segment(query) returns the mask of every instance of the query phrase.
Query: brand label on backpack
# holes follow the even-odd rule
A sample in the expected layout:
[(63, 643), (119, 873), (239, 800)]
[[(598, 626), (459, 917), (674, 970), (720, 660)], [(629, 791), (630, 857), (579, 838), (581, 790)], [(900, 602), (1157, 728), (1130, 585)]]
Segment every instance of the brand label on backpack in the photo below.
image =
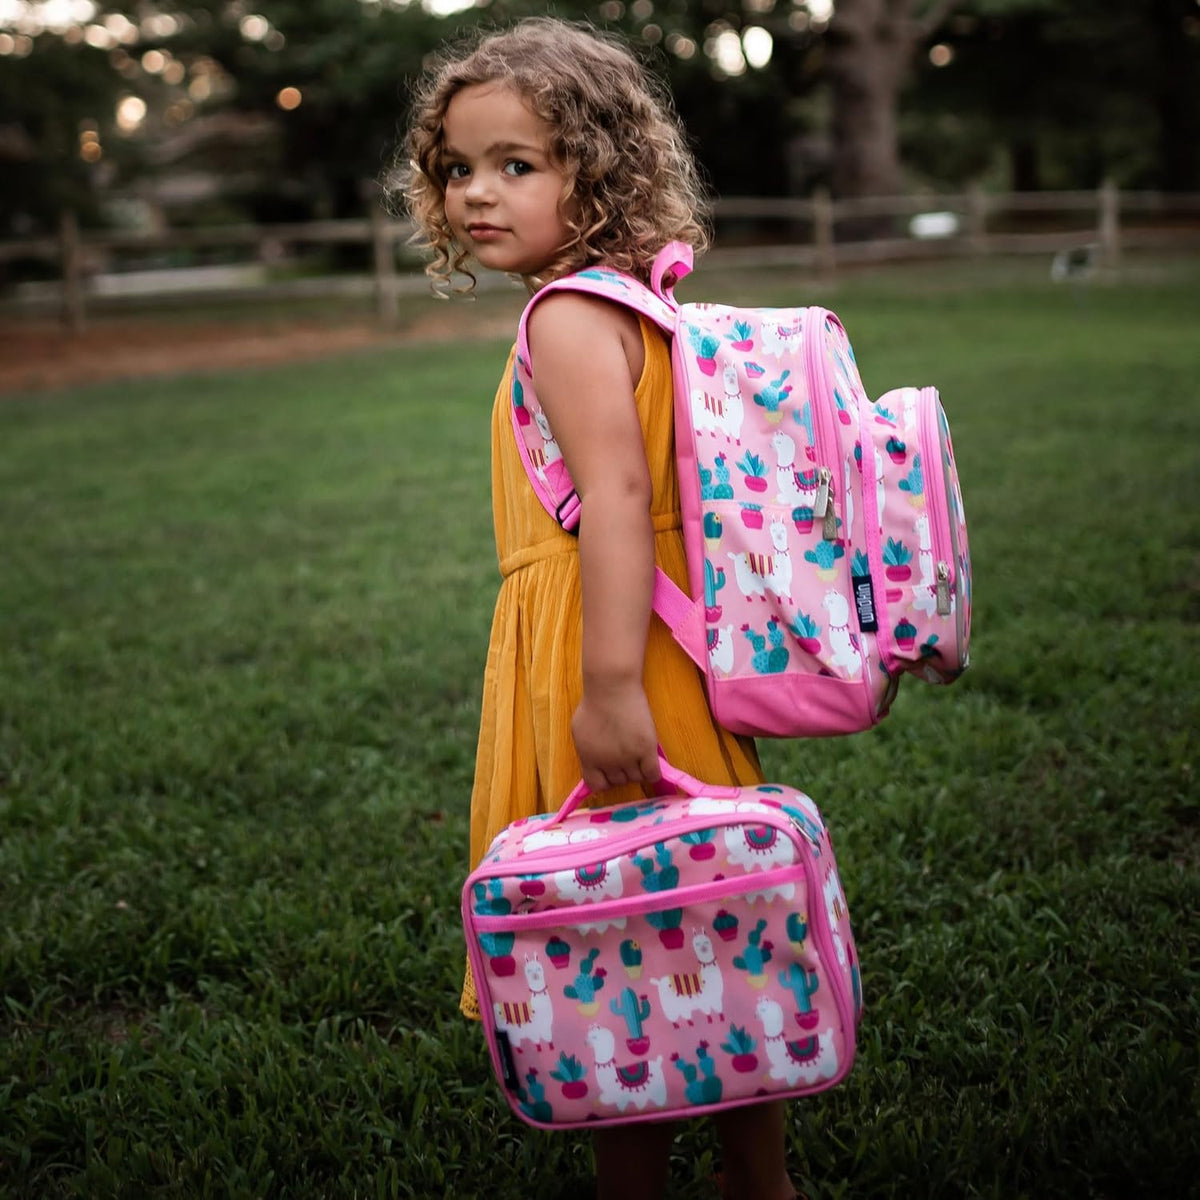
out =
[(504, 1031), (496, 1031), (496, 1041), (502, 1068), (502, 1075), (504, 1084), (510, 1091), (514, 1091), (520, 1086), (511, 1049), (509, 1036)]
[(859, 625), (862, 632), (878, 632), (878, 625), (872, 581), (870, 576), (862, 576), (854, 575), (852, 581)]

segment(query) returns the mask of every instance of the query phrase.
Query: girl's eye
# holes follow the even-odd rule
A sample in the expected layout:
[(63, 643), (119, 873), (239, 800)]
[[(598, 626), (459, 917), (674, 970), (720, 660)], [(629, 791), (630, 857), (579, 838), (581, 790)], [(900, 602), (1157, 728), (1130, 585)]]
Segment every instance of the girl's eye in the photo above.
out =
[(519, 176), (529, 173), (533, 169), (530, 164), (522, 160), (509, 160), (505, 165), (504, 169), (507, 174)]
[(461, 179), (465, 178), (468, 173), (468, 168), (463, 163), (451, 163), (445, 169), (445, 176), (448, 181)]

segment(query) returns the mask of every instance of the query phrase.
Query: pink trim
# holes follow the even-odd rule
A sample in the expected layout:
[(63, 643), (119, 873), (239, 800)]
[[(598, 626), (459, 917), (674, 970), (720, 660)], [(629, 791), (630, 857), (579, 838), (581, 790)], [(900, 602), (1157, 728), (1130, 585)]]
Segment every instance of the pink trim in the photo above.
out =
[[(949, 527), (949, 506), (946, 494), (945, 466), (943, 461), (941, 431), (937, 416), (938, 393), (933, 387), (922, 387), (918, 394), (918, 422), (928, 505), (931, 544), (936, 562), (945, 561), (950, 571), (949, 584), (953, 589), (955, 583), (957, 567), (952, 550), (945, 547), (944, 536)], [(936, 478), (929, 462), (931, 449), (936, 461)]]
[[(608, 922), (645, 913), (685, 907), (690, 903), (763, 891), (799, 880), (809, 874), (805, 860), (801, 858), (788, 866), (761, 873), (752, 873), (666, 891), (602, 902), (572, 905), (523, 914), (517, 913), (501, 916), (471, 915), (470, 927), (481, 932), (513, 932)], [(677, 836), (673, 828), (671, 837)]]
[(821, 675), (794, 674), (790, 675), (743, 676), (727, 680), (715, 680), (711, 694), (713, 712), (718, 724), (732, 732), (755, 736), (797, 737), (796, 728), (805, 728), (807, 737), (838, 736), (868, 728), (875, 723), (872, 693), (860, 680)]
[[(739, 1098), (714, 1104), (681, 1107), (668, 1110), (600, 1118), (596, 1117), (574, 1122), (544, 1123), (533, 1119), (521, 1112), (518, 1099), (506, 1089), (501, 1088), (514, 1114), (529, 1126), (552, 1131), (616, 1126), (624, 1124), (684, 1120), (754, 1104), (762, 1104), (772, 1100), (815, 1095), (834, 1087), (843, 1080), (852, 1068), (855, 1040), (852, 1025), (846, 1032), (846, 1042), (852, 1049), (850, 1054), (844, 1056), (834, 1077), (811, 1085)], [(493, 1049), (494, 1060), (498, 1057)]]
[[(675, 787), (677, 792), (690, 797), (709, 796), (721, 799), (738, 799), (742, 790), (736, 787), (707, 785), (668, 763), (660, 747), (658, 757), (662, 779)], [(591, 789), (582, 779), (563, 802), (550, 820), (536, 823), (530, 827), (529, 833), (554, 827), (574, 812), (582, 801), (593, 794)]]
[(903, 668), (897, 661), (892, 631), (893, 624), (886, 595), (887, 589), (886, 577), (883, 571), (881, 535), (876, 489), (875, 462), (875, 443), (867, 432), (871, 429), (872, 405), (864, 393), (859, 403), (860, 442), (862, 457), (862, 490), (865, 541), (875, 599), (877, 618), (876, 646), (882, 662), (893, 676)]

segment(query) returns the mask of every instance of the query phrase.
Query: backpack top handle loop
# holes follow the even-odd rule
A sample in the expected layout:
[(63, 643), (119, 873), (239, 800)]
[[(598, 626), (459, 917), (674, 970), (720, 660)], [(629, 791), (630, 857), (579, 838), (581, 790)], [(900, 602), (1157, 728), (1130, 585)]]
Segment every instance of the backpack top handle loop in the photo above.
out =
[[(691, 247), (680, 241), (669, 242), (656, 256), (651, 270), (651, 287), (654, 292), (673, 306), (678, 307), (673, 294), (675, 285), (683, 278), (692, 272), (694, 261), (694, 254)], [(671, 283), (664, 287), (664, 280), (668, 273), (671, 277)]]

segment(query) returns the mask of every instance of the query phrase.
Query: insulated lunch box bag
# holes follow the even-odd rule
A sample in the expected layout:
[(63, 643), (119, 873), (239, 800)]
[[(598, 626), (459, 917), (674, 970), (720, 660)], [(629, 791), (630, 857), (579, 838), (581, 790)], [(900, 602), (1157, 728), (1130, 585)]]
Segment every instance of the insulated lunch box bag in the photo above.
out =
[(555, 813), (519, 820), (503, 830), (464, 886), (461, 913), (493, 1068), (514, 1113), (533, 1126), (558, 1129), (695, 1115), (772, 1098), (812, 1094), (837, 1084), (851, 1068), (862, 1001), (857, 955), (830, 837), (816, 805), (799, 790), (772, 784), (741, 788), (708, 786), (662, 762), (663, 784), (672, 794), (609, 808), (579, 807), (590, 792), (582, 782)]

